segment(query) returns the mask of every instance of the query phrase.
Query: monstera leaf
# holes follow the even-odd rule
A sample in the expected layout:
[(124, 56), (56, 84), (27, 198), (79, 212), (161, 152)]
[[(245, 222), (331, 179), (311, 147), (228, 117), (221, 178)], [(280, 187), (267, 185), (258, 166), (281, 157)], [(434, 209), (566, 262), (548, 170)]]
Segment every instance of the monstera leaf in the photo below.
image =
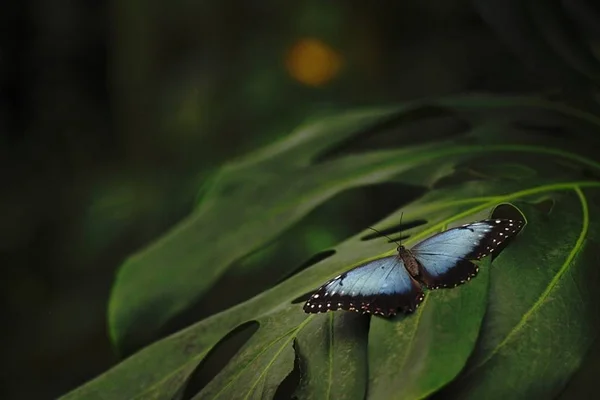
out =
[[(532, 98), (496, 98), (476, 96), (413, 103), (369, 111), (349, 112), (305, 125), (282, 141), (222, 168), (204, 193), (194, 214), (150, 247), (128, 259), (119, 272), (110, 302), (109, 319), (112, 338), (119, 347), (134, 342), (141, 331), (154, 331), (199, 299), (235, 261), (269, 242), (303, 218), (313, 208), (347, 188), (389, 181), (423, 185), (429, 189), (420, 197), (378, 222), (374, 228), (388, 232), (401, 218), (414, 224), (403, 230), (408, 246), (448, 227), (492, 215), (525, 218), (527, 224), (518, 237), (491, 262), (484, 261), (478, 278), (455, 289), (431, 291), (415, 314), (388, 319), (345, 312), (305, 315), (301, 308), (306, 295), (333, 276), (367, 260), (394, 253), (396, 247), (366, 229), (339, 243), (320, 261), (254, 297), (150, 345), (97, 378), (64, 397), (69, 399), (194, 398), (203, 399), (272, 398), (288, 384), (298, 398), (423, 398), (428, 396), (480, 398), (522, 397), (545, 398), (561, 391), (587, 354), (598, 333), (598, 274), (596, 250), (600, 230), (598, 200), (600, 184), (594, 177), (600, 170), (592, 155), (600, 122), (592, 116)], [(236, 354), (208, 382), (193, 390), (185, 386), (217, 355), (219, 346), (241, 331), (248, 333)]]

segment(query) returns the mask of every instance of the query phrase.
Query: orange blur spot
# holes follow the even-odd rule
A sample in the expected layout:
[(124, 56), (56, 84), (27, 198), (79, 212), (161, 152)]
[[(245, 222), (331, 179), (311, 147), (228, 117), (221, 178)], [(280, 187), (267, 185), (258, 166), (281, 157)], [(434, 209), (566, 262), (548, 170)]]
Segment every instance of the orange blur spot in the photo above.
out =
[(342, 57), (332, 48), (318, 39), (310, 38), (306, 38), (300, 40), (293, 45), (289, 51), (286, 58), (286, 67), (290, 75), (298, 81), (306, 85), (313, 86), (320, 86), (325, 84), (334, 78), (340, 71), (342, 64)]

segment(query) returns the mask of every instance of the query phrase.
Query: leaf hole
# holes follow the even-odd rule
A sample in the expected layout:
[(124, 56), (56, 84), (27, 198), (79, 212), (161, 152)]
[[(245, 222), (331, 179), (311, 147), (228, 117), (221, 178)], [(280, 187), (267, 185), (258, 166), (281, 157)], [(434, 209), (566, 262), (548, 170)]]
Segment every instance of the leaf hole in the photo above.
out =
[(400, 113), (356, 134), (330, 149), (318, 155), (313, 159), (313, 163), (320, 163), (349, 154), (354, 154), (371, 150), (386, 149), (393, 147), (402, 147), (450, 139), (465, 134), (470, 128), (470, 124), (448, 108), (430, 105), (424, 105), (414, 109)]
[(555, 205), (555, 200), (552, 198), (548, 198), (532, 204), (534, 207), (543, 213), (547, 215), (550, 215)]
[(490, 218), (511, 219), (517, 220), (521, 221), (526, 222), (526, 218), (518, 208), (512, 204), (508, 203), (501, 203), (495, 207), (491, 214)]
[(282, 282), (301, 272), (309, 267), (318, 263), (334, 255), (337, 252), (334, 250), (325, 250), (327, 251), (320, 252), (314, 255), (295, 269), (289, 274), (282, 278), (278, 283)]
[(422, 195), (425, 189), (415, 186), (390, 182), (363, 186), (343, 191), (315, 208), (300, 221), (282, 233), (270, 243), (246, 255), (233, 264), (227, 271), (204, 296), (187, 310), (176, 316), (161, 329), (161, 337), (177, 331), (195, 322), (245, 301), (322, 260), (333, 255), (331, 248), (346, 239), (374, 224)]
[(181, 399), (186, 400), (191, 399), (203, 389), (229, 362), (235, 355), (250, 339), (255, 334), (259, 327), (259, 323), (255, 321), (250, 321), (240, 325), (232, 330), (221, 339), (209, 352), (190, 375), (184, 387)]
[(562, 126), (554, 124), (545, 124), (540, 122), (526, 121), (518, 120), (520, 121), (515, 121), (511, 124), (515, 129), (520, 130), (525, 130), (534, 133), (552, 137), (563, 138), (569, 136), (569, 132)]
[(294, 299), (291, 303), (293, 304), (297, 304), (306, 302), (310, 297), (316, 290), (316, 287), (315, 289), (308, 292)]
[(600, 181), (600, 174), (599, 174), (595, 171), (586, 168), (582, 170), (582, 174), (583, 178), (588, 179), (599, 181)]
[(533, 178), (539, 173), (527, 163), (535, 157), (530, 155), (516, 154), (504, 154), (496, 153), (483, 156), (473, 156), (467, 161), (458, 163), (455, 165), (453, 173), (443, 177), (432, 186), (437, 189), (450, 187), (472, 182), (482, 182), (485, 184), (495, 181), (509, 180), (514, 181), (529, 179)]
[(294, 395), (300, 383), (301, 375), (300, 358), (298, 354), (297, 345), (297, 340), (294, 340), (293, 344), (294, 352), (295, 352), (294, 367), (292, 371), (288, 374), (280, 384), (275, 392), (274, 399), (292, 399), (296, 398)]

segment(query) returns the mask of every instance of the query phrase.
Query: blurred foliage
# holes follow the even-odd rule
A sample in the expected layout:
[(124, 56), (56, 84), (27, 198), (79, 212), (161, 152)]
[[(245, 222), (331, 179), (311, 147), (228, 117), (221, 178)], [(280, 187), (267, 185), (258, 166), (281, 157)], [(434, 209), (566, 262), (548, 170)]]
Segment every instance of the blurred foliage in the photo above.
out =
[[(536, 2), (413, 0), (401, 2), (322, 2), (313, 0), (296, 4), (272, 2), (177, 2), (173, 3), (36, 1), (3, 3), (0, 18), (6, 33), (0, 40), (0, 169), (5, 187), (0, 202), (0, 260), (5, 275), (1, 282), (0, 306), (9, 323), (2, 332), (4, 369), (0, 389), (1, 398), (55, 398), (118, 363), (108, 340), (106, 320), (108, 298), (116, 270), (128, 256), (145, 247), (191, 213), (220, 164), (286, 136), (309, 116), (316, 118), (355, 106), (391, 104), (413, 99), (472, 91), (541, 93), (599, 115), (597, 93), (598, 6), (591, 0)], [(422, 193), (424, 188), (392, 185), (341, 193), (279, 237), (286, 244), (272, 242), (249, 259), (236, 260), (219, 280), (240, 293), (236, 301), (222, 296), (222, 303), (201, 300), (192, 312), (178, 316), (150, 341), (248, 298), (275, 283), (271, 280), (261, 282), (252, 271), (271, 257), (296, 266), (378, 220)], [(457, 167), (463, 177), (498, 175), (497, 162), (488, 170)], [(453, 136), (453, 125), (434, 120), (441, 139)], [(544, 123), (528, 129), (565, 134)], [(516, 164), (505, 175), (530, 173)], [(387, 138), (378, 138), (378, 145), (402, 145)], [(408, 145), (421, 135), (417, 128), (407, 138)], [(579, 133), (595, 134), (584, 126), (572, 128)], [(590, 382), (589, 374), (580, 373), (577, 380)], [(240, 281), (252, 283), (249, 291)], [(568, 386), (571, 391), (585, 385)]]
[(600, 19), (600, 8), (597, 3), (589, 0), (570, 1), (566, 0), (552, 0), (547, 2), (508, 0), (474, 0), (475, 5), (482, 16), (498, 33), (527, 63), (545, 76), (560, 80), (565, 85), (587, 85), (591, 83), (596, 86), (600, 83), (600, 62), (597, 51), (600, 40), (600, 29), (597, 24)]
[(335, 77), (340, 72), (343, 62), (339, 54), (320, 40), (312, 38), (305, 38), (299, 40), (290, 50), (286, 58), (286, 67), (291, 77), (306, 85), (319, 86), (326, 84)]

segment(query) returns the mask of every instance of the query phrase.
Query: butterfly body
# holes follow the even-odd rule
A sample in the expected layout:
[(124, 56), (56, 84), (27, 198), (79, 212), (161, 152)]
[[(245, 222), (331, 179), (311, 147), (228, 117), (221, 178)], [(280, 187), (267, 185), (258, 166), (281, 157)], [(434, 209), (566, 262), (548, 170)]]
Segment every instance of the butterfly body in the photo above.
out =
[(419, 263), (409, 249), (401, 245), (397, 246), (398, 256), (402, 261), (406, 270), (410, 273), (413, 278), (417, 278), (420, 273), (420, 267)]
[(471, 223), (439, 233), (419, 243), (410, 249), (399, 244), (396, 255), (380, 258), (358, 266), (330, 280), (320, 287), (303, 306), (306, 313), (316, 313), (339, 309), (388, 316), (395, 315), (398, 311), (411, 312), (417, 308), (424, 298), (422, 285), (430, 289), (454, 287), (464, 283), (475, 277), (478, 271), (478, 266), (470, 261), (480, 259), (492, 253), (507, 239), (515, 235), (523, 227), (523, 220), (494, 219)]

